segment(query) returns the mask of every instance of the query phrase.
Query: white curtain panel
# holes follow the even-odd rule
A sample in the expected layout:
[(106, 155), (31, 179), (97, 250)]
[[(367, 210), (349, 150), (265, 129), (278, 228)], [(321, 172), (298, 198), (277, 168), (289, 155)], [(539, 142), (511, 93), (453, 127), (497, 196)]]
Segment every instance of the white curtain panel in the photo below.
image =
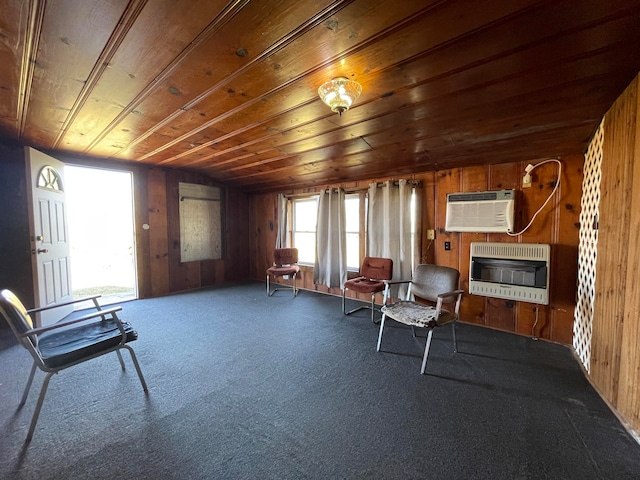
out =
[(287, 233), (287, 209), (288, 201), (287, 197), (283, 194), (279, 194), (277, 200), (277, 223), (278, 221), (276, 243), (275, 248), (287, 248), (289, 245), (289, 239)]
[[(411, 216), (410, 204), (412, 188), (406, 180), (399, 180), (397, 185), (390, 181), (386, 181), (380, 186), (376, 183), (369, 184), (368, 216), (367, 220), (368, 226), (367, 232), (368, 246), (367, 251), (369, 256), (389, 258), (393, 259), (393, 281), (408, 280), (412, 279)], [(398, 290), (397, 286), (392, 287), (390, 292), (392, 296), (404, 298), (406, 294), (406, 286), (402, 284)]]
[(345, 193), (343, 189), (328, 189), (319, 194), (316, 236), (316, 259), (314, 269), (314, 283), (326, 285), (328, 287), (342, 287), (347, 279), (346, 219), (345, 210)]

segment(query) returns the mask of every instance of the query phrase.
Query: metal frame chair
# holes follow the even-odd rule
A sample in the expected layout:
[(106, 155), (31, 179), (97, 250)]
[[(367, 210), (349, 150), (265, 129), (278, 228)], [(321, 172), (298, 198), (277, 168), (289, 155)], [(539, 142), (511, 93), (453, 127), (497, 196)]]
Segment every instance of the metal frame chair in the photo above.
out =
[[(371, 309), (371, 321), (376, 323), (374, 319), (375, 305), (375, 293), (384, 292), (383, 297), (383, 305), (386, 304), (389, 291), (389, 283), (393, 274), (393, 262), (391, 258), (371, 257), (365, 257), (360, 268), (360, 276), (346, 281), (342, 290), (342, 311), (344, 315), (349, 315), (361, 309)], [(347, 312), (346, 309), (346, 290), (352, 290), (361, 293), (371, 293), (371, 305), (360, 306)]]
[[(31, 441), (51, 377), (61, 371), (70, 367), (115, 351), (124, 372), (125, 366), (120, 350), (125, 349), (129, 351), (144, 392), (148, 393), (148, 389), (134, 351), (126, 343), (137, 339), (137, 332), (127, 323), (120, 320), (116, 313), (122, 309), (120, 306), (102, 309), (97, 300), (101, 295), (93, 296), (38, 309), (27, 310), (15, 294), (5, 289), (0, 292), (0, 310), (19, 342), (32, 355), (33, 363), (27, 384), (18, 407), (22, 408), (26, 401), (37, 369), (44, 371), (46, 375), (39, 395), (25, 443)], [(87, 313), (78, 318), (61, 322), (45, 327), (35, 328), (30, 314), (92, 299), (96, 312)]]
[[(415, 327), (423, 327), (428, 329), (426, 342), (420, 374), (424, 374), (426, 367), (433, 331), (437, 327), (448, 323), (452, 323), (453, 349), (457, 353), (457, 345), (455, 325), (459, 317), (459, 309), (463, 291), (458, 289), (459, 271), (449, 267), (426, 264), (416, 266), (412, 281), (392, 282), (390, 284), (403, 283), (409, 283), (406, 299), (393, 304), (381, 307), (383, 312), (376, 351), (380, 351), (385, 321), (387, 317), (404, 324), (411, 326), (413, 336), (415, 337)], [(427, 305), (410, 300), (412, 294), (422, 299), (435, 303), (435, 306)], [(454, 304), (453, 312), (442, 308), (444, 302)]]
[[(294, 298), (296, 297), (299, 290), (296, 285), (296, 277), (300, 270), (298, 263), (298, 248), (276, 248), (274, 251), (274, 264), (266, 270), (266, 288), (268, 296), (272, 296), (277, 290), (285, 290), (292, 289)], [(274, 281), (277, 277), (292, 276), (291, 286), (283, 286), (275, 288), (271, 292), (270, 285), (270, 276), (274, 276)]]

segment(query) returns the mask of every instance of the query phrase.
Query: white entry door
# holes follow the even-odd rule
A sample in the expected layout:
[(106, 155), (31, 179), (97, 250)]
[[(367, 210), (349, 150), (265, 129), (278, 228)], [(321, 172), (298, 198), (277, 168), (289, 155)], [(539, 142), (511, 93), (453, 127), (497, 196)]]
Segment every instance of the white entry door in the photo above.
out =
[[(30, 206), (29, 211), (31, 246), (36, 308), (54, 305), (72, 300), (70, 269), (70, 254), (65, 203), (64, 176), (64, 163), (30, 147), (25, 147), (26, 166), (28, 182)], [(38, 326), (45, 326), (56, 322), (72, 312), (73, 308), (71, 305), (36, 314), (36, 322)]]

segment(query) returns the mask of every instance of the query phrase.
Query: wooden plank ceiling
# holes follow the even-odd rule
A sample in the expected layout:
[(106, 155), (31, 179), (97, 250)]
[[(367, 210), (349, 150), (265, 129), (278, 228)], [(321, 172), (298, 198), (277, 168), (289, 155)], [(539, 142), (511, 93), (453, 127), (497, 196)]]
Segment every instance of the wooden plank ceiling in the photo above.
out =
[[(561, 1), (313, 0), (0, 0), (0, 127), (2, 136), (42, 149), (203, 171), (224, 183), (246, 191), (263, 192), (386, 176), (407, 176), (414, 172), (583, 152), (604, 113), (640, 69), (640, 0)], [(335, 76), (346, 76), (362, 84), (363, 93), (354, 106), (340, 117), (319, 100), (317, 88)]]

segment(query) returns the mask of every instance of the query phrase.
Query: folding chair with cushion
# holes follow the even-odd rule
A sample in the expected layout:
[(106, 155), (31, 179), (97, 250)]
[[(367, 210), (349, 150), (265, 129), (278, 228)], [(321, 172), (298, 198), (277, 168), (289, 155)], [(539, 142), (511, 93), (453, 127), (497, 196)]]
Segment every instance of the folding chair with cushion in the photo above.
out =
[[(130, 324), (121, 321), (116, 314), (122, 307), (102, 309), (97, 300), (98, 295), (48, 307), (30, 310), (26, 310), (20, 300), (9, 289), (0, 291), (0, 310), (21, 345), (27, 349), (33, 358), (31, 372), (20, 403), (19, 409), (25, 404), (35, 373), (38, 368), (46, 373), (27, 436), (26, 443), (31, 440), (51, 377), (62, 370), (86, 361), (116, 351), (123, 371), (125, 366), (120, 350), (125, 348), (129, 351), (144, 391), (148, 390), (134, 351), (126, 343), (137, 339), (137, 333)], [(96, 310), (71, 320), (65, 320), (50, 326), (35, 328), (30, 314), (92, 299)]]
[[(347, 281), (345, 283), (342, 290), (342, 310), (344, 315), (349, 315), (361, 309), (371, 309), (371, 319), (374, 323), (375, 299), (375, 293), (384, 292), (383, 299), (383, 306), (388, 298), (389, 286), (388, 280), (391, 280), (393, 273), (393, 263), (392, 259), (375, 257), (365, 257), (360, 268), (360, 276)], [(371, 305), (360, 306), (348, 312), (346, 311), (345, 300), (347, 290), (351, 290), (360, 293), (371, 294)]]
[[(274, 251), (274, 261), (273, 266), (269, 267), (266, 272), (266, 286), (268, 296), (272, 296), (277, 290), (292, 289), (294, 298), (297, 295), (298, 291), (296, 284), (296, 277), (300, 270), (298, 263), (298, 248), (276, 248)], [(274, 276), (274, 280), (280, 277), (291, 276), (291, 286), (286, 286), (275, 288), (271, 292), (270, 287), (270, 276)]]
[[(421, 375), (425, 372), (433, 331), (437, 327), (448, 323), (452, 323), (453, 343), (453, 350), (457, 353), (457, 346), (455, 324), (459, 317), (459, 309), (463, 291), (458, 289), (459, 275), (458, 270), (449, 267), (426, 264), (417, 265), (411, 281), (392, 283), (409, 283), (406, 300), (382, 307), (383, 313), (377, 346), (377, 351), (380, 351), (385, 321), (387, 317), (404, 324), (411, 326), (413, 335), (415, 338), (415, 327), (427, 327), (428, 331), (421, 369)], [(435, 303), (435, 306), (425, 304), (410, 300), (411, 295)], [(454, 305), (453, 312), (442, 308), (443, 303)]]

